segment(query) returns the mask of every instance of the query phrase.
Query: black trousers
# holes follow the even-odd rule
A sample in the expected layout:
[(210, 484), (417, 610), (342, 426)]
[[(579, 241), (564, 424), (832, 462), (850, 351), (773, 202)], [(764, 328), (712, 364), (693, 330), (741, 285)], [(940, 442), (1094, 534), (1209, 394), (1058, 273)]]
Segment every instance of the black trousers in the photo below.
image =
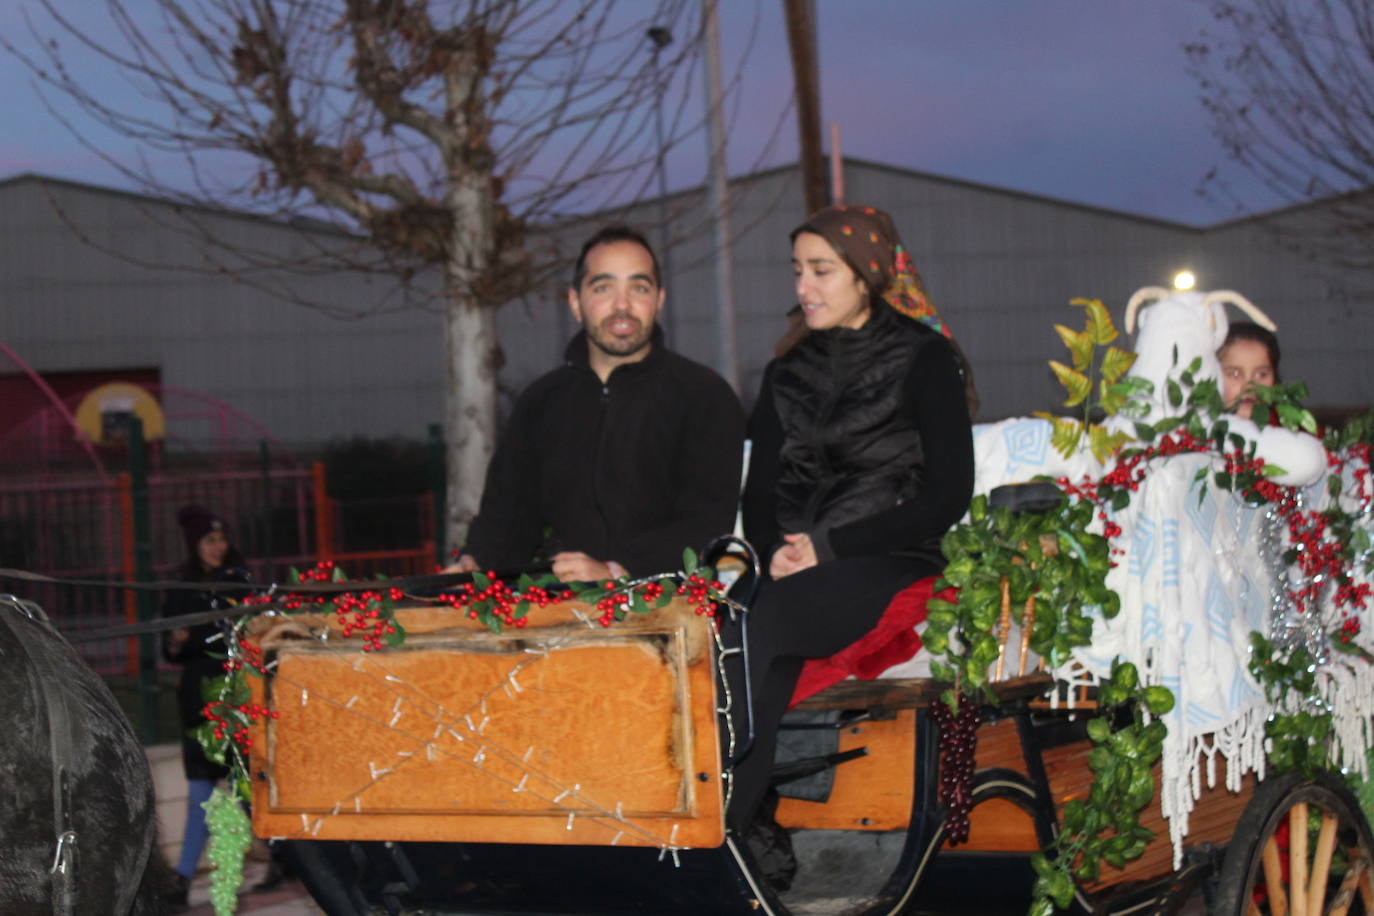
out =
[[(751, 822), (769, 786), (779, 723), (786, 709), (805, 661), (835, 654), (873, 630), (894, 594), (920, 579), (942, 571), (929, 561), (893, 556), (841, 558), (777, 580), (764, 582), (747, 617), (749, 668), (754, 714), (754, 743), (744, 758), (734, 767), (732, 796), (726, 820), (738, 834)], [(732, 718), (738, 742), (748, 730), (743, 691), (743, 665), (738, 656), (730, 656), (723, 665), (733, 696)], [(740, 645), (740, 627), (727, 619), (722, 622), (722, 635), (727, 648)]]

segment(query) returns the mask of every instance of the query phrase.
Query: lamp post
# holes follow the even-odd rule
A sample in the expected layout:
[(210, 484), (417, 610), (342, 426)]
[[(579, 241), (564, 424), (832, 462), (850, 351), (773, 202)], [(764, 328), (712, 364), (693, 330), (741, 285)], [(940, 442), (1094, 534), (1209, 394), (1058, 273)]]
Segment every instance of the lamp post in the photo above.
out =
[[(647, 30), (646, 35), (652, 44), (652, 61), (655, 92), (655, 122), (657, 149), (656, 162), (658, 189), (659, 255), (662, 274), (661, 285), (666, 288), (672, 271), (671, 238), (668, 222), (666, 167), (666, 147), (663, 122), (663, 103), (666, 88), (662, 80), (659, 59), (660, 52), (672, 42), (672, 33), (667, 27), (655, 26)], [(668, 309), (669, 338), (676, 329), (676, 309)]]

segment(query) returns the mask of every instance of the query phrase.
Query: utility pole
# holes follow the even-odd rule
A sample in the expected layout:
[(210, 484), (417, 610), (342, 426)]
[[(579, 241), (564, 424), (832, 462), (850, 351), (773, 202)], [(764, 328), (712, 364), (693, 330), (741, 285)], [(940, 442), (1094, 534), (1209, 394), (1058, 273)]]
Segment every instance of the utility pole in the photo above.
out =
[(715, 280), (717, 299), (717, 371), (736, 392), (740, 390), (735, 329), (736, 325), (732, 275), (730, 211), (725, 158), (725, 138), (720, 71), (719, 29), (716, 0), (703, 0), (707, 57), (706, 68), (707, 85), (710, 200), (713, 214), (713, 237), (715, 256)]
[[(655, 89), (655, 124), (657, 149), (656, 166), (659, 195), (658, 206), (659, 237), (658, 244), (661, 273), (661, 287), (668, 288), (672, 273), (671, 234), (668, 215), (666, 169), (666, 148), (663, 121), (663, 103), (666, 87), (662, 79), (659, 64), (660, 52), (672, 42), (672, 32), (664, 27), (655, 26), (648, 29), (646, 35), (653, 45), (652, 59)], [(677, 328), (677, 310), (671, 307), (667, 310), (666, 319), (669, 343), (674, 343), (674, 332)]]
[(824, 158), (821, 144), (822, 126), (821, 122), (814, 0), (783, 0), (789, 44), (793, 66), (799, 135), (800, 167), (807, 215), (830, 204)]

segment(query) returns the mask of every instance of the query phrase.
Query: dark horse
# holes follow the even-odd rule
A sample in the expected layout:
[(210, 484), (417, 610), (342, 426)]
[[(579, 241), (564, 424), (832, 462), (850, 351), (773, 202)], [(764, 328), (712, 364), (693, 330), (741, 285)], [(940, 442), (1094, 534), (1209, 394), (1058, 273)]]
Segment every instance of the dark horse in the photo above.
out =
[(165, 869), (156, 849), (156, 817), (153, 784), (145, 753), (129, 721), (106, 686), (49, 623), (39, 606), (0, 594), (0, 722), (5, 723), (0, 745), (0, 913), (10, 916), (37, 914), (140, 916), (164, 913)]

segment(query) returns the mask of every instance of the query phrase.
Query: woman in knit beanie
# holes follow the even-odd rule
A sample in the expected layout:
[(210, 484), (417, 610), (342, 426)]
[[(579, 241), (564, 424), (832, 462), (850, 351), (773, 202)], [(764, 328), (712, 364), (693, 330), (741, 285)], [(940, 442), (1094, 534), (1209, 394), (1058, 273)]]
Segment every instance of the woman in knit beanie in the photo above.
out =
[[(224, 651), (219, 623), (213, 622), (169, 631), (162, 647), (166, 660), (183, 666), (177, 688), (179, 718), (182, 729), (182, 762), (188, 785), (188, 801), (181, 854), (175, 869), (176, 884), (169, 896), (174, 908), (186, 906), (188, 889), (208, 837), (201, 803), (208, 799), (216, 782), (228, 772), (224, 767), (207, 759), (198, 740), (188, 734), (203, 723), (201, 686), (204, 680), (223, 674), (222, 658)], [(188, 556), (176, 575), (181, 582), (245, 582), (249, 578), (242, 555), (230, 544), (230, 529), (222, 518), (201, 505), (184, 505), (177, 515)], [(168, 592), (162, 611), (164, 617), (175, 617), (228, 606), (224, 598), (210, 591), (180, 589)]]

